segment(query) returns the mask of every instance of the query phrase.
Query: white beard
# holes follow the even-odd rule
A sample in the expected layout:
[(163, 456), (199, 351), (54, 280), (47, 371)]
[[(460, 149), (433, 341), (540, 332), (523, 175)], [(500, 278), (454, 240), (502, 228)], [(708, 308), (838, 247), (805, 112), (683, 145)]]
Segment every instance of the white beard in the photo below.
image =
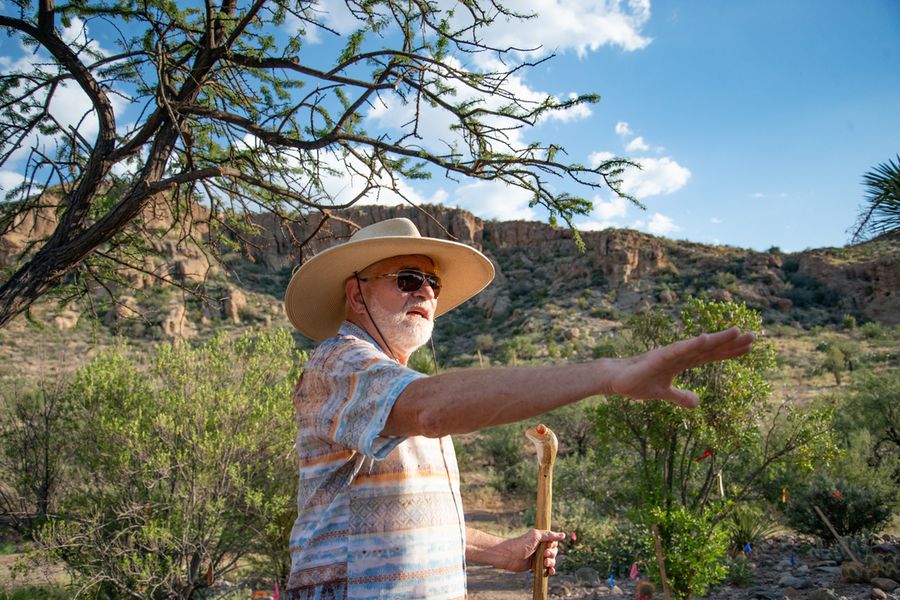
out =
[(370, 306), (371, 317), (390, 346), (390, 350), (409, 355), (422, 346), (431, 338), (434, 322), (416, 315), (410, 315), (406, 314), (409, 309), (419, 303), (411, 298), (400, 313), (393, 313), (384, 308), (378, 301), (373, 299)]

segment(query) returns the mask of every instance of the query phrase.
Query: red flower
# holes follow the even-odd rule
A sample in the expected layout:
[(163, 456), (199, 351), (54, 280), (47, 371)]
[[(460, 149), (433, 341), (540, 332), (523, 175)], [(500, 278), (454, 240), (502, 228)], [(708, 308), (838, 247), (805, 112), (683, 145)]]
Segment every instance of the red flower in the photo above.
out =
[(833, 496), (840, 501), (844, 500), (840, 492), (836, 490), (836, 491), (833, 492)]
[(575, 530), (573, 530), (570, 535), (570, 540), (573, 542), (577, 541), (577, 534)]

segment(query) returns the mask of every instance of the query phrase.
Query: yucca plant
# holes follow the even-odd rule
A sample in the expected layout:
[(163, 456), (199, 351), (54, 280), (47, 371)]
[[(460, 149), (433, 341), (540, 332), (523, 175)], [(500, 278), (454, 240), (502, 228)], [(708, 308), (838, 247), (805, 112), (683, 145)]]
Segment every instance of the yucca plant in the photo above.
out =
[(875, 167), (863, 176), (863, 183), (866, 188), (866, 200), (862, 207), (854, 230), (852, 239), (854, 243), (882, 235), (900, 231), (900, 154), (895, 160), (890, 160)]
[(777, 524), (761, 510), (751, 505), (740, 505), (735, 507), (726, 522), (729, 535), (729, 548), (728, 552), (731, 557), (739, 556), (748, 546), (751, 550), (757, 547), (759, 543), (774, 534)]

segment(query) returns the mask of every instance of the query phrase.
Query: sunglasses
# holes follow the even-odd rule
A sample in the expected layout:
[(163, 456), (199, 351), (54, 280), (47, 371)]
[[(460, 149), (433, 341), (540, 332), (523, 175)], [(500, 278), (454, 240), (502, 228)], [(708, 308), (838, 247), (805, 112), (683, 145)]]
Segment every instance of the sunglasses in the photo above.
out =
[(426, 282), (432, 288), (435, 298), (439, 297), (442, 285), (440, 278), (436, 275), (409, 269), (403, 269), (395, 273), (389, 273), (366, 278), (359, 278), (363, 281), (367, 281), (371, 279), (395, 278), (399, 290), (406, 293), (416, 292), (421, 289)]

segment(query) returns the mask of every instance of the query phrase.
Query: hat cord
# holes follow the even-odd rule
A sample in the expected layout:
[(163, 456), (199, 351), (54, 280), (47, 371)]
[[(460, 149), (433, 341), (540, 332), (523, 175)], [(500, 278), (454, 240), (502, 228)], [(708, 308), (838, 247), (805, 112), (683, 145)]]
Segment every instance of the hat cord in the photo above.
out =
[(369, 310), (365, 297), (361, 289), (360, 279), (357, 272), (354, 272), (354, 278), (355, 278), (362, 302), (368, 317), (375, 327), (376, 330), (389, 354), (395, 361), (399, 362), (396, 355), (390, 346), (386, 338), (381, 331), (377, 323)]
[[(377, 323), (369, 310), (365, 297), (361, 289), (360, 279), (357, 272), (354, 272), (354, 277), (367, 315), (374, 326), (389, 354), (395, 361), (399, 362), (396, 356), (379, 327)], [(436, 354), (433, 333), (429, 340), (431, 348), (434, 373), (436, 375), (439, 371), (438, 363)]]

